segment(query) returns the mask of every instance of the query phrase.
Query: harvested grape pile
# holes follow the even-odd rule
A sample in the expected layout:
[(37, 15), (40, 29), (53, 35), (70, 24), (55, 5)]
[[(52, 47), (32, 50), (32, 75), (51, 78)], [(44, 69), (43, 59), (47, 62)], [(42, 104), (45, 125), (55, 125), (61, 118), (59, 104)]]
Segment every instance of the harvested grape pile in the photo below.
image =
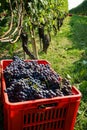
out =
[(8, 65), (4, 71), (4, 75), (6, 83), (6, 89), (5, 91), (8, 95), (9, 101), (12, 102), (17, 102), (30, 100), (39, 99), (50, 98), (60, 96), (72, 95), (72, 90), (69, 80), (68, 81), (65, 77), (63, 80), (63, 78), (61, 79), (59, 74), (58, 74), (52, 70), (49, 64), (38, 64), (38, 62), (37, 60), (33, 60), (28, 62), (25, 61), (20, 59), (19, 57), (15, 56), (14, 56), (12, 61), (9, 66)]

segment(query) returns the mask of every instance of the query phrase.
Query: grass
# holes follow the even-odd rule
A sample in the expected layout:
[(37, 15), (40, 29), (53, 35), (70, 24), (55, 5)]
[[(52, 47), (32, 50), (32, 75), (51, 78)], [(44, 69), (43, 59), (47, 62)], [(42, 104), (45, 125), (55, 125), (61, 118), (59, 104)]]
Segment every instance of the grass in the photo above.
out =
[[(81, 91), (83, 96), (82, 97), (81, 104), (79, 109), (75, 127), (75, 130), (87, 130), (87, 104), (86, 106), (87, 99), (87, 95), (86, 97), (87, 91), (87, 52), (87, 17), (74, 15), (71, 17), (67, 17), (64, 21), (64, 23), (60, 30), (56, 36), (52, 35), (52, 40), (50, 44), (47, 54), (41, 53), (39, 53), (39, 58), (48, 60), (50, 62), (53, 69), (62, 76), (65, 77), (71, 77), (71, 83), (75, 85)], [(20, 42), (19, 42), (14, 45), (13, 46), (8, 43), (0, 43), (0, 60), (5, 59), (12, 58), (12, 55), (15, 54), (23, 58), (23, 54)]]

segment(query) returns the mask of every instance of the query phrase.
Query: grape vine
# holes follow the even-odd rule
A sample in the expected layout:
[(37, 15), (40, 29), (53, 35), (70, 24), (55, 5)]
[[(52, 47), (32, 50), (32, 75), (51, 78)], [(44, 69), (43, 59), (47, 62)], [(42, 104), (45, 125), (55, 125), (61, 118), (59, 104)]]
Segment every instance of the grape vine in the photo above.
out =
[[(10, 21), (9, 25), (10, 25), (8, 29), (5, 33), (0, 36), (0, 42), (7, 42), (12, 43), (12, 44), (17, 42), (20, 38), (23, 31), (24, 30), (26, 30), (26, 32), (31, 41), (32, 45), (32, 50), (33, 54), (31, 54), (30, 50), (29, 50), (27, 45), (25, 50), (24, 51), (28, 50), (29, 53), (27, 53), (32, 60), (32, 56), (30, 55), (34, 55), (33, 57), (37, 59), (38, 57), (38, 52), (35, 38), (37, 37), (37, 32), (38, 28), (44, 28), (44, 35), (42, 39), (43, 48), (42, 49), (46, 54), (50, 43), (51, 32), (53, 32), (56, 34), (58, 30), (59, 30), (63, 23), (64, 18), (67, 16), (68, 8), (68, 1), (66, 0), (46, 0), (25, 0), (27, 1), (19, 0), (9, 0), (7, 1), (6, 2), (6, 6), (8, 3), (9, 7), (10, 8), (6, 8), (7, 11), (6, 16), (10, 17)], [(42, 33), (41, 30), (40, 33)], [(2, 3), (1, 4), (2, 6)]]

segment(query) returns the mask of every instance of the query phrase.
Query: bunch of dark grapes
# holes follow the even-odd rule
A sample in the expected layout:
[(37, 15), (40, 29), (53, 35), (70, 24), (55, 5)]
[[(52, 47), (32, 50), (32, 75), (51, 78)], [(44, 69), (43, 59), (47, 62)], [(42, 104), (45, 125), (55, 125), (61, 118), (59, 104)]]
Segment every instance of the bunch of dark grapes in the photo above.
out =
[(33, 60), (28, 62), (25, 61), (20, 59), (19, 57), (15, 56), (14, 56), (12, 61), (9, 66), (8, 65), (4, 71), (4, 75), (6, 83), (6, 89), (5, 91), (8, 95), (10, 103), (11, 102), (16, 102), (32, 100), (37, 99), (50, 98), (60, 96), (72, 95), (72, 91), (70, 83), (67, 79), (62, 79), (61, 80), (60, 75), (53, 71), (49, 65), (50, 64), (38, 64), (38, 62), (37, 60)]

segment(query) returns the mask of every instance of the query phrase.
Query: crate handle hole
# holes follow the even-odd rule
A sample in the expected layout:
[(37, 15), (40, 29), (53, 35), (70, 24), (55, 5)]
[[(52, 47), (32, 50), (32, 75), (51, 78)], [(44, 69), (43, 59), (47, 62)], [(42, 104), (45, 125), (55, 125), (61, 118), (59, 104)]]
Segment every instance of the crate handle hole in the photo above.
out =
[(43, 109), (49, 107), (54, 107), (58, 105), (58, 103), (50, 103), (48, 104), (43, 104), (38, 106), (38, 109)]

